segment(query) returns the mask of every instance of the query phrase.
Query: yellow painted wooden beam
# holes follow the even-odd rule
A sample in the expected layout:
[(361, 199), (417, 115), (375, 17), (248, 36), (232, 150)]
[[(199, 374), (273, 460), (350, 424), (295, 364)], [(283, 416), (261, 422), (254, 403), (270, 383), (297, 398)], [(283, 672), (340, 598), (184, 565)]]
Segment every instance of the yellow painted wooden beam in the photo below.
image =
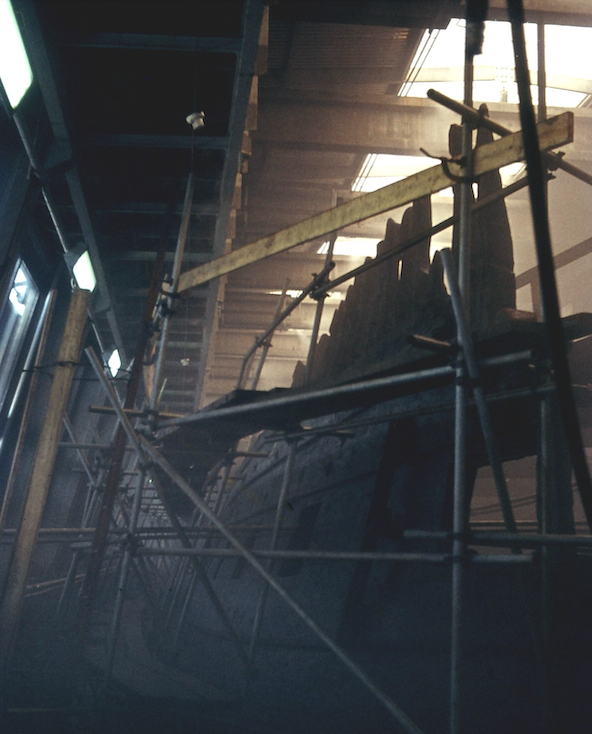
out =
[[(179, 280), (179, 291), (183, 291), (308, 241), (412, 202), (424, 196), (436, 193), (450, 186), (451, 181), (440, 164), (393, 184), (351, 200), (241, 248), (182, 274)], [(474, 172), (476, 176), (517, 161), (523, 160), (524, 154), (522, 135), (520, 131), (476, 149), (474, 153)], [(538, 124), (539, 141), (542, 152), (573, 142), (574, 115), (570, 111)], [(451, 161), (448, 168), (453, 175), (460, 175), (460, 165)]]

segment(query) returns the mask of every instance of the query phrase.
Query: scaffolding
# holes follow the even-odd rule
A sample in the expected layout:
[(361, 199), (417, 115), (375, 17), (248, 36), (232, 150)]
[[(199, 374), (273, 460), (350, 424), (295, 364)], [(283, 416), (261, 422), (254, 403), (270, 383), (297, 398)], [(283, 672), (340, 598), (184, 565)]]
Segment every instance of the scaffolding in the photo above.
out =
[[(68, 389), (55, 377), (61, 406), (47, 413), (52, 449), (39, 449), (41, 483), (34, 474), (28, 499), (37, 509), (31, 525), (3, 531), (2, 542), (16, 545), (1, 617), (5, 675), (9, 672), (24, 598), (59, 590), (54, 623), (62, 626), (72, 606), (77, 607), (78, 666), (90, 646), (104, 674), (102, 685), (108, 685), (115, 671), (127, 592), (133, 577), (166, 641), (177, 648), (198, 587), (203, 587), (239, 659), (246, 681), (255, 674), (261, 625), (270, 591), (274, 591), (315, 636), (385, 708), (403, 731), (418, 734), (422, 731), (396, 702), (280, 583), (277, 571), (280, 560), (340, 564), (412, 563), (442, 565), (451, 575), (450, 734), (461, 732), (463, 593), (467, 568), (482, 564), (530, 566), (535, 558), (526, 549), (570, 548), (592, 548), (592, 536), (551, 532), (543, 525), (537, 533), (522, 533), (516, 521), (490, 414), (491, 404), (523, 397), (540, 399), (546, 411), (556, 395), (588, 524), (592, 519), (592, 489), (574, 405), (564, 347), (565, 335), (559, 314), (543, 195), (547, 172), (540, 169), (541, 154), (572, 140), (573, 120), (569, 113), (534, 126), (521, 34), (522, 18), (515, 7), (513, 22), (521, 98), (522, 132), (511, 134), (471, 107), (471, 62), (475, 51), (467, 47), (465, 100), (463, 106), (434, 93), (432, 98), (463, 115), (463, 151), (460, 160), (449, 160), (407, 180), (339, 206), (315, 218), (182, 275), (181, 264), (194, 183), (189, 178), (172, 279), (163, 299), (158, 355), (147, 409), (135, 410), (135, 390), (122, 402), (91, 346), (84, 351), (109, 403), (109, 437), (90, 442), (77, 440), (76, 431), (65, 412)], [(160, 383), (173, 302), (183, 290), (318, 236), (332, 236), (343, 227), (448, 187), (452, 178), (460, 188), (460, 212), (436, 227), (423, 231), (339, 279), (342, 283), (403, 254), (440, 228), (460, 224), (458, 266), (449, 250), (441, 254), (456, 326), (456, 343), (438, 343), (416, 336), (419, 345), (447, 356), (439, 365), (321, 387), (309, 386), (324, 296), (338, 281), (327, 281), (331, 257), (295, 303), (312, 294), (319, 302), (303, 387), (277, 395), (255, 393), (265, 356), (259, 362), (251, 387), (226, 404), (177, 418), (159, 412)], [(283, 522), (297, 458), (304, 445), (329, 435), (344, 440), (369, 424), (391, 424), (406, 417), (439, 412), (454, 412), (454, 496), (451, 531), (401, 530), (399, 538), (450, 545), (446, 551), (298, 550), (279, 548), (281, 536), (292, 528)], [(549, 356), (555, 381), (492, 392), (485, 391), (483, 376), (489, 370), (514, 366), (543, 373), (547, 368), (530, 347), (478, 358), (467, 316), (470, 218), (494, 199), (472, 202), (471, 184), (477, 176), (526, 157), (538, 251), (542, 301), (549, 337)], [(271, 460), (271, 452), (255, 444), (242, 451), (240, 440), (264, 429), (269, 443), (284, 443), (285, 451), (276, 460), (283, 474), (272, 523), (230, 524), (223, 519), (225, 506), (241, 491), (244, 468), (253, 459)], [(466, 465), (467, 413), (475, 406), (503, 518), (503, 532), (469, 529)], [(77, 452), (88, 483), (80, 527), (39, 528), (46, 495), (57, 449)], [(227, 610), (205, 565), (207, 559), (243, 559), (262, 580), (250, 633), (242, 634)], [(198, 487), (169, 461), (161, 444), (184, 428), (224, 436), (202, 485)], [(71, 550), (67, 572), (64, 577), (28, 580), (31, 557), (37, 543), (58, 544)], [(79, 341), (60, 357), (66, 384), (77, 364), (87, 305), (77, 292), (73, 299), (78, 329), (67, 326), (65, 335)], [(274, 330), (292, 311), (280, 302), (272, 324), (245, 357), (237, 387), (244, 385), (255, 348), (268, 348)], [(445, 386), (454, 390), (454, 400), (411, 407), (397, 397)], [(181, 523), (165, 480), (190, 500), (193, 510), (188, 524)], [(487, 126), (503, 138), (483, 148), (472, 149), (471, 132), (476, 124)], [(383, 404), (389, 410), (356, 420), (357, 408)], [(546, 162), (578, 175), (562, 158), (548, 152)], [(248, 548), (248, 534), (265, 538), (266, 548)], [(495, 195), (498, 201), (527, 184), (521, 181)], [(508, 552), (474, 553), (474, 547), (503, 548)], [(70, 441), (58, 444), (63, 423)], [(316, 421), (337, 413), (337, 422)], [(135, 366), (138, 381), (143, 358)]]

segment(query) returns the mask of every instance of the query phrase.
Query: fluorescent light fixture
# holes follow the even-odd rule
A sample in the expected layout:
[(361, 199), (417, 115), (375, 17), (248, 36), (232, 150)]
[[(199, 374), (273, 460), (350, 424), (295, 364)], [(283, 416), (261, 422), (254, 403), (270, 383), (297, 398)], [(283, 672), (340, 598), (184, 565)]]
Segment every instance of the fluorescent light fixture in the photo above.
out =
[(0, 0), (0, 77), (11, 107), (15, 109), (32, 83), (33, 75), (10, 0)]
[[(357, 177), (352, 185), (352, 191), (361, 192), (370, 192), (405, 178), (418, 172), (437, 165), (437, 161), (425, 156), (397, 155), (372, 153), (367, 155), (361, 166)], [(507, 185), (516, 179), (518, 175), (524, 167), (524, 163), (518, 162), (500, 168), (503, 186)], [(452, 188), (448, 188), (439, 192), (439, 196), (447, 198), (452, 197)], [(474, 185), (474, 193), (477, 194), (477, 189)]]
[[(338, 291), (329, 291), (325, 293), (326, 300), (341, 301), (345, 299), (345, 293)], [(288, 290), (286, 294), (295, 299), (301, 295), (302, 291), (296, 291)], [(277, 290), (275, 291), (268, 291), (268, 295), (274, 295), (279, 296), (283, 291)], [(328, 247), (328, 243), (321, 246), (321, 249), (325, 248), (325, 255)], [(186, 361), (189, 363), (189, 360)]]
[(89, 253), (86, 249), (76, 261), (72, 268), (72, 271), (78, 287), (82, 290), (87, 290), (92, 292), (96, 286), (96, 278), (90, 258)]
[[(296, 299), (300, 297), (302, 293), (302, 290), (296, 290), (288, 289), (286, 291), (286, 295), (291, 298)], [(281, 296), (283, 291), (279, 290), (273, 290), (267, 292), (268, 295)]]
[(438, 165), (437, 161), (426, 156), (383, 154), (372, 153), (367, 155), (352, 186), (352, 191), (361, 192), (371, 192), (405, 178), (420, 171)]
[(121, 367), (121, 358), (118, 349), (114, 349), (111, 354), (107, 361), (108, 366), (112, 377), (115, 377)]
[[(353, 237), (339, 236), (336, 240), (334, 245), (333, 254), (354, 257), (375, 257), (378, 242), (376, 238)], [(318, 254), (327, 254), (329, 246), (329, 242), (325, 242), (318, 250)]]

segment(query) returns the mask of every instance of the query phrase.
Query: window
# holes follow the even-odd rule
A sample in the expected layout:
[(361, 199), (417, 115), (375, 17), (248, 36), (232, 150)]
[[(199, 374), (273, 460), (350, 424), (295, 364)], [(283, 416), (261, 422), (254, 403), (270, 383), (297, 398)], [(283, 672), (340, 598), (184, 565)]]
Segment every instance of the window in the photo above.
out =
[(15, 368), (23, 347), (28, 329), (39, 295), (39, 291), (23, 261), (19, 261), (15, 267), (7, 298), (0, 312), (0, 408), (4, 405), (8, 395)]

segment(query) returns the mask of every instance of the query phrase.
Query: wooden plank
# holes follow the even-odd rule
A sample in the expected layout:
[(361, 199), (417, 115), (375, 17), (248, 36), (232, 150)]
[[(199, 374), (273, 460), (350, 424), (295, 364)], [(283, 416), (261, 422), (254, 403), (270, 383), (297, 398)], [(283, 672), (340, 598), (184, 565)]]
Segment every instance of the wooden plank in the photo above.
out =
[(5, 595), (0, 613), (0, 647), (4, 655), (3, 666), (8, 665), (16, 636), (28, 575), (47, 498), (61, 434), (63, 419), (80, 350), (91, 292), (74, 289), (60, 347), (54, 376), (47, 404), (47, 411), (37, 447), (33, 469), (30, 480), (21, 524), (19, 528), (9, 572)]
[[(442, 166), (438, 165), (420, 172), (403, 180), (354, 199), (257, 241), (182, 274), (179, 281), (179, 291), (183, 291), (303, 243), (411, 202), (423, 196), (433, 194), (448, 187), (451, 182)], [(474, 170), (476, 176), (525, 158), (521, 131), (474, 150)], [(543, 152), (573, 141), (573, 113), (566, 112), (538, 125), (540, 147)], [(448, 168), (453, 175), (460, 175), (460, 165), (452, 161)]]
[(53, 289), (48, 295), (44, 309), (43, 320), (34, 364), (20, 426), (17, 440), (12, 459), (8, 480), (5, 488), (5, 492), (0, 511), (0, 542), (3, 534), (14, 489), (22, 452), (25, 446), (26, 437), (40, 374), (40, 369), (43, 363), (57, 296), (57, 290)]

